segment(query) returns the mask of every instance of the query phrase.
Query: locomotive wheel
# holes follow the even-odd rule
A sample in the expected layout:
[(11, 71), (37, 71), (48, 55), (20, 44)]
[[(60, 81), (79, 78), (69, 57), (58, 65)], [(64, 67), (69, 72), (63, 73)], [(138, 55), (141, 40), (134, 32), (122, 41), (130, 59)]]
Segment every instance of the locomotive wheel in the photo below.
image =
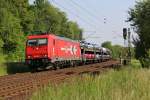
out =
[(74, 61), (71, 61), (70, 64), (71, 67), (74, 67)]
[(63, 69), (63, 63), (61, 62), (60, 61), (58, 65), (59, 69)]
[(57, 66), (54, 64), (52, 64), (52, 68), (55, 70), (57, 70)]
[(57, 69), (55, 65), (56, 64), (48, 64), (48, 65), (45, 69), (47, 70), (52, 69), (56, 70)]
[(60, 63), (55, 63), (55, 65), (53, 65), (57, 68), (55, 69), (60, 69), (59, 64)]

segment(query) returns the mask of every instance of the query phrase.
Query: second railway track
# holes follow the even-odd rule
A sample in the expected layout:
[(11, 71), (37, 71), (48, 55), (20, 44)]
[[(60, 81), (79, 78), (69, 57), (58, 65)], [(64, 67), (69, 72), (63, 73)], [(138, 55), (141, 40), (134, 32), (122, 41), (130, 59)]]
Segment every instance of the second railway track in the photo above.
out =
[(47, 86), (49, 84), (57, 84), (64, 81), (65, 80), (69, 79), (71, 77), (79, 75), (86, 73), (97, 73), (103, 71), (108, 68), (113, 68), (111, 67), (118, 66), (119, 64), (119, 62), (114, 60), (111, 60), (106, 62), (94, 64), (81, 66), (77, 67), (71, 68), (62, 69), (54, 71), (49, 71), (34, 73), (24, 73), (12, 75), (2, 76), (0, 78), (0, 100), (26, 100), (30, 99), (30, 98), (34, 92), (43, 87), (43, 86)]

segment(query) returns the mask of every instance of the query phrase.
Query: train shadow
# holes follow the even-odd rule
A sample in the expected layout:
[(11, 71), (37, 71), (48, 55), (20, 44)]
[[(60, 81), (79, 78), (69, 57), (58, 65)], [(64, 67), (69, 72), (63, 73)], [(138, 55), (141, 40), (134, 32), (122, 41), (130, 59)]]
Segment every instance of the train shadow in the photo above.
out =
[(10, 63), (6, 63), (7, 68), (7, 72), (8, 74), (12, 74), (21, 73), (30, 72), (30, 70), (27, 65), (26, 65), (22, 62), (8, 62)]

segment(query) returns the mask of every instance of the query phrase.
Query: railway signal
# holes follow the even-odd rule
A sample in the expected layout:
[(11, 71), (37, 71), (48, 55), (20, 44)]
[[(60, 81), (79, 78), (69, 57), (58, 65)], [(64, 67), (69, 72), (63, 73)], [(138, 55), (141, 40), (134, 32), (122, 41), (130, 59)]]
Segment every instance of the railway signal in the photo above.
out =
[(128, 29), (128, 55), (129, 63), (131, 63), (131, 31), (129, 27)]
[[(130, 28), (123, 28), (123, 33), (124, 43), (125, 47), (124, 48), (125, 52), (124, 53), (124, 62), (123, 62), (125, 65), (130, 63), (131, 61), (131, 32)], [(128, 45), (126, 45), (126, 41), (128, 41)], [(128, 50), (125, 49), (128, 48)]]
[(123, 37), (125, 41), (127, 38), (127, 28), (123, 28)]

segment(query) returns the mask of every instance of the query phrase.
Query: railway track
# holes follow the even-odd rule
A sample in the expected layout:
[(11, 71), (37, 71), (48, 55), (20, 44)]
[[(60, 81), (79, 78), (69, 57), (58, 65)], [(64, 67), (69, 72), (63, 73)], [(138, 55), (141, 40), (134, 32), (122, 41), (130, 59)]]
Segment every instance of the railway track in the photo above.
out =
[(118, 63), (120, 62), (113, 60), (105, 62), (94, 64), (81, 66), (77, 67), (71, 68), (62, 69), (54, 71), (49, 71), (34, 73), (26, 73), (11, 75), (4, 76), (0, 77), (0, 100), (26, 100), (30, 99), (30, 98), (34, 92), (43, 87), (51, 83), (52, 84), (57, 84), (71, 78), (71, 77), (79, 75), (86, 73), (91, 73), (95, 74), (103, 71), (109, 68), (116, 67), (120, 64)]

